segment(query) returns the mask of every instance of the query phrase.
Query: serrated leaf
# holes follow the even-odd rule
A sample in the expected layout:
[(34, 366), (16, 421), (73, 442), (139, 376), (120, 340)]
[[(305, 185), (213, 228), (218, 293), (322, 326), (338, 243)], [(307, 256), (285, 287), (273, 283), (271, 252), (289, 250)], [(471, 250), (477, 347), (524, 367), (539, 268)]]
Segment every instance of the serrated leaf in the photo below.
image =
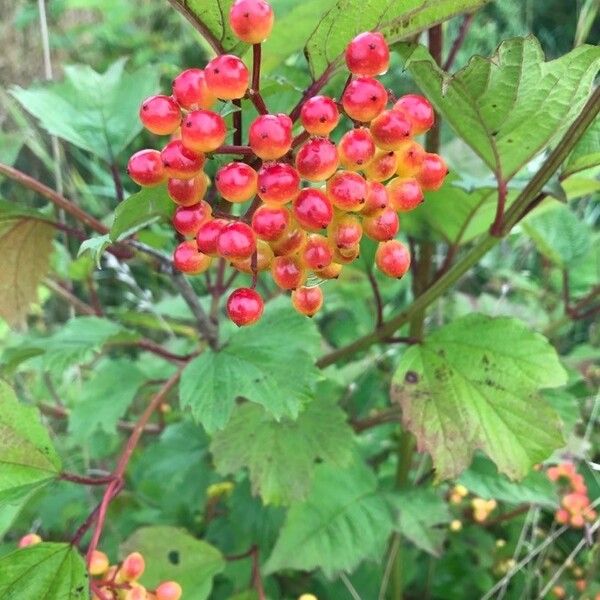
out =
[(88, 578), (84, 561), (74, 546), (62, 543), (42, 543), (17, 550), (0, 558), (0, 597), (7, 600), (83, 600), (89, 598)]
[(33, 407), (21, 404), (8, 384), (0, 380), (0, 503), (13, 502), (55, 479), (61, 469), (61, 462), (51, 441), (48, 432), (40, 422), (38, 410)]
[(600, 117), (597, 117), (577, 143), (570, 155), (563, 174), (564, 177), (577, 172), (600, 165)]
[(319, 350), (320, 338), (314, 323), (298, 315), (285, 301), (275, 301), (268, 305), (262, 318), (257, 325), (236, 330), (222, 348), (217, 351), (208, 349), (188, 364), (183, 372), (180, 384), (180, 400), (182, 407), (191, 409), (192, 415), (209, 433), (223, 428), (228, 422), (238, 397), (242, 397), (262, 405), (268, 413), (278, 419), (284, 417), (297, 418), (302, 403), (311, 399), (311, 393), (319, 374), (314, 363)]
[(286, 504), (303, 499), (309, 490), (317, 459), (343, 468), (351, 461), (353, 442), (353, 432), (346, 422), (346, 414), (334, 402), (323, 400), (313, 400), (300, 414), (296, 420), (286, 419), (277, 422), (261, 407), (255, 404), (247, 403), (237, 407), (225, 429), (214, 436), (211, 447), (217, 470), (223, 474), (235, 473), (245, 466), (249, 471), (254, 493), (260, 493), (265, 504)]
[(167, 580), (175, 580), (181, 585), (184, 597), (188, 596), (198, 600), (204, 600), (210, 596), (213, 577), (224, 570), (225, 562), (218, 549), (202, 540), (196, 539), (183, 529), (167, 526), (151, 526), (138, 529), (121, 545), (122, 554), (136, 551), (143, 554), (147, 566), (140, 580), (148, 589), (155, 589), (160, 582)]
[(587, 99), (592, 83), (600, 65), (600, 47), (581, 46), (553, 61), (544, 62), (544, 54), (538, 41), (531, 36), (526, 38), (515, 38), (503, 42), (492, 58), (473, 57), (465, 67), (452, 75), (442, 72), (424, 46), (406, 45), (400, 50), (406, 67), (420, 88), (454, 130), (486, 163), (494, 172), (500, 173), (504, 180), (508, 180), (531, 159), (540, 152), (574, 120)]
[(384, 545), (392, 527), (392, 518), (389, 506), (377, 489), (377, 478), (364, 464), (357, 463), (345, 470), (324, 464), (317, 467), (310, 494), (304, 503), (294, 505), (290, 508), (276, 544), (264, 568), (265, 573), (272, 573), (283, 569), (306, 570), (321, 568), (327, 577), (332, 578), (341, 571), (352, 572), (364, 559), (377, 557)]
[(566, 381), (566, 374), (554, 350), (545, 338), (528, 330), (522, 322), (509, 318), (491, 318), (476, 313), (457, 320), (432, 333), (422, 344), (410, 347), (402, 357), (392, 382), (392, 398), (402, 406), (404, 424), (417, 438), (419, 449), (431, 453), (438, 478), (455, 477), (468, 466), (475, 450), (482, 449), (497, 465), (499, 470), (514, 479), (524, 477), (534, 464), (547, 458), (552, 451), (563, 444), (559, 419), (553, 409), (536, 394), (539, 389), (562, 386)]
[(78, 257), (86, 253), (90, 253), (93, 258), (96, 265), (99, 269), (101, 266), (100, 260), (107, 247), (110, 246), (111, 242), (109, 234), (105, 234), (100, 236), (95, 236), (83, 241), (80, 246), (78, 252)]

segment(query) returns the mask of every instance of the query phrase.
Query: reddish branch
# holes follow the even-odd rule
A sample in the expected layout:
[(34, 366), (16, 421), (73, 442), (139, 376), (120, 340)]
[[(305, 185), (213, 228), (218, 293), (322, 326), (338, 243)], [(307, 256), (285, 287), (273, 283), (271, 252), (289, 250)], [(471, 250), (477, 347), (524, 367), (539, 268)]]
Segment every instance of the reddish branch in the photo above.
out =
[(366, 272), (371, 286), (376, 307), (376, 328), (378, 328), (382, 325), (383, 321), (383, 309), (384, 303), (380, 291), (378, 283), (374, 275), (372, 268), (368, 265)]
[(490, 229), (490, 234), (496, 237), (501, 237), (504, 235), (503, 228), (503, 222), (506, 203), (507, 193), (508, 192), (507, 183), (504, 179), (499, 169), (496, 174), (498, 190), (498, 198), (495, 218)]
[(252, 565), (251, 584), (255, 589), (259, 600), (266, 600), (264, 589), (260, 573), (260, 552), (258, 547), (255, 543), (245, 552), (235, 555), (231, 555), (224, 557), (228, 561), (236, 561), (251, 557), (252, 561)]
[(568, 272), (565, 268), (562, 273), (563, 287), (563, 298), (565, 315), (574, 320), (583, 320), (591, 317), (600, 312), (600, 304), (591, 308), (586, 307), (595, 300), (600, 294), (600, 285), (596, 286), (587, 294), (576, 303), (572, 304), (570, 293), (569, 276)]
[(83, 485), (105, 485), (111, 483), (113, 480), (113, 476), (101, 477), (87, 477), (74, 474), (67, 472), (61, 473), (59, 479)]
[(454, 41), (443, 67), (444, 71), (448, 71), (452, 67), (457, 55), (465, 40), (468, 32), (474, 20), (474, 13), (465, 15), (457, 36)]
[(289, 114), (289, 115), (293, 122), (298, 119), (302, 106), (307, 99), (315, 95), (326, 85), (333, 75), (337, 67), (337, 63), (331, 63), (319, 78), (312, 83), (304, 92), (301, 98)]
[[(250, 146), (240, 145), (223, 145), (213, 151), (213, 154), (220, 154), (243, 155), (254, 155), (253, 151)], [(239, 127), (234, 125), (235, 130), (234, 135), (235, 136), (239, 130), (241, 137), (241, 123)], [(240, 112), (238, 111), (234, 112), (234, 116)]]

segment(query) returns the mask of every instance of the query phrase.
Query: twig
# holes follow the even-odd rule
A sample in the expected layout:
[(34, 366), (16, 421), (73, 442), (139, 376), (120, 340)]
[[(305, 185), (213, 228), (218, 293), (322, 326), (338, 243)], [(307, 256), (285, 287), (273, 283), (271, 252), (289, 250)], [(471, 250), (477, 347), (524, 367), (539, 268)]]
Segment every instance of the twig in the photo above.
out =
[(96, 316), (96, 310), (80, 299), (64, 286), (57, 282), (47, 277), (43, 279), (43, 284), (49, 289), (67, 301), (79, 314), (91, 316)]
[(205, 39), (217, 54), (224, 54), (225, 52), (224, 48), (221, 43), (207, 27), (200, 21), (196, 17), (187, 7), (187, 0), (168, 0), (173, 7), (180, 12)]
[[(220, 154), (243, 155), (252, 155), (254, 154), (253, 150), (248, 146), (235, 144), (233, 145), (223, 145), (213, 151), (213, 154)], [(234, 125), (235, 132), (234, 133), (234, 137), (239, 130), (241, 135), (241, 125), (239, 128)], [(237, 114), (237, 110), (233, 115)]]
[(123, 201), (124, 197), (124, 193), (122, 181), (118, 165), (114, 162), (110, 164), (110, 169), (114, 184), (115, 188), (116, 199), (119, 203)]
[(114, 478), (113, 476), (101, 477), (87, 477), (74, 474), (66, 472), (62, 472), (59, 477), (59, 479), (83, 485), (90, 485), (94, 486), (99, 485), (106, 485), (112, 482)]
[(308, 87), (307, 87), (299, 101), (294, 107), (289, 114), (290, 118), (294, 122), (298, 119), (302, 106), (307, 99), (315, 95), (324, 87), (334, 74), (338, 65), (335, 63), (331, 63), (326, 69), (321, 76)]
[(503, 221), (505, 209), (508, 188), (507, 187), (507, 183), (503, 178), (503, 177), (499, 168), (496, 173), (498, 192), (498, 198), (495, 218), (490, 228), (490, 232), (492, 236), (499, 237), (503, 237)]
[(454, 41), (443, 67), (443, 71), (447, 71), (452, 67), (457, 55), (465, 40), (468, 32), (474, 20), (474, 13), (469, 14), (464, 16), (464, 17), (457, 36)]
[[(234, 134), (233, 138), (234, 142), (234, 147), (236, 147), (236, 151), (240, 151), (242, 147), (242, 133), (243, 135), (242, 118), (243, 116), (241, 106), (241, 100), (235, 99), (232, 101), (237, 110), (233, 114), (233, 120)], [(248, 148), (250, 150), (250, 154), (252, 154), (252, 151), (249, 146), (244, 146), (244, 148)], [(246, 152), (241, 152), (243, 155)]]
[(394, 423), (398, 423), (401, 415), (401, 411), (399, 407), (393, 407), (377, 412), (376, 414), (360, 419), (352, 419), (351, 424), (355, 432), (359, 433), (366, 430), (383, 424)]
[(367, 276), (371, 286), (376, 307), (376, 328), (378, 328), (382, 325), (383, 321), (383, 300), (380, 291), (378, 283), (373, 273), (371, 266), (368, 266), (367, 271)]
[(489, 528), (501, 523), (519, 516), (527, 512), (530, 508), (530, 504), (522, 504), (514, 509), (498, 516), (488, 521), (481, 523), (484, 527)]
[(255, 93), (260, 93), (260, 78), (261, 56), (261, 43), (253, 44), (253, 64), (251, 85), (252, 89)]

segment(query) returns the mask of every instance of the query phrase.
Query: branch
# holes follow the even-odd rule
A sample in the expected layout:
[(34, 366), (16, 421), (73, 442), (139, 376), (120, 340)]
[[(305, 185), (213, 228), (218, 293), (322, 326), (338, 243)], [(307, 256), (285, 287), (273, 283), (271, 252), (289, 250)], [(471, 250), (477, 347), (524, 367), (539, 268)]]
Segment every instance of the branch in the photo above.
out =
[(66, 472), (60, 473), (59, 479), (83, 485), (107, 485), (113, 481), (113, 476), (103, 477), (89, 477), (81, 476)]
[(376, 328), (379, 328), (383, 323), (383, 300), (380, 291), (378, 283), (374, 275), (371, 267), (369, 266), (366, 271), (371, 286), (376, 307)]
[(463, 44), (474, 19), (474, 13), (465, 15), (457, 36), (454, 41), (443, 67), (443, 71), (447, 71), (451, 68), (458, 53)]
[(336, 63), (331, 63), (319, 78), (312, 83), (304, 92), (301, 98), (289, 114), (290, 118), (294, 122), (298, 119), (303, 105), (306, 100), (315, 95), (325, 86), (334, 74), (338, 66)]
[[(223, 145), (218, 148), (211, 153), (216, 154), (221, 154), (244, 155), (254, 155), (254, 153), (250, 146), (240, 145)], [(239, 129), (241, 136), (241, 125), (239, 128), (234, 126), (235, 130), (234, 137)], [(240, 111), (236, 111), (235, 115)]]
[(217, 54), (224, 54), (225, 50), (221, 43), (207, 27), (200, 21), (196, 17), (193, 12), (188, 9), (186, 0), (169, 0), (169, 3), (189, 21), (196, 30), (202, 35)]

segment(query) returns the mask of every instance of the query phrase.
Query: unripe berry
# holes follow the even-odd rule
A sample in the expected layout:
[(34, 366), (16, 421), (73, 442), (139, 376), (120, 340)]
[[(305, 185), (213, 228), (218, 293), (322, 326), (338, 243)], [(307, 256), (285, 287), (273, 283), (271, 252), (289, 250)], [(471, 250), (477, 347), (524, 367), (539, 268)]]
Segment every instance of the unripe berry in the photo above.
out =
[(210, 219), (201, 225), (196, 235), (196, 239), (198, 250), (204, 254), (211, 256), (217, 256), (217, 240), (222, 230), (228, 225), (228, 221), (224, 219)]
[(219, 193), (222, 197), (230, 202), (237, 203), (245, 202), (254, 196), (257, 191), (257, 174), (255, 170), (247, 164), (240, 162), (230, 162), (219, 169), (216, 174), (215, 179), (215, 184)]
[(289, 227), (291, 222), (291, 217), (289, 211), (284, 207), (263, 205), (256, 210), (252, 216), (252, 228), (258, 237), (264, 240), (271, 241), (279, 239)]
[(448, 169), (444, 160), (438, 155), (434, 153), (426, 153), (419, 172), (416, 176), (423, 190), (430, 191), (437, 190), (441, 187), (448, 172)]
[(307, 274), (298, 257), (296, 256), (277, 256), (272, 260), (271, 271), (273, 279), (277, 286), (283, 289), (290, 290), (298, 288), (305, 282)]
[(392, 110), (385, 110), (371, 121), (370, 126), (370, 131), (376, 145), (383, 150), (395, 150), (409, 137), (411, 130), (410, 124), (400, 112)]
[(323, 279), (337, 279), (341, 273), (343, 267), (340, 263), (332, 262), (329, 266), (323, 269), (315, 271), (315, 275)]
[(418, 135), (426, 132), (434, 125), (435, 119), (435, 114), (432, 106), (428, 100), (422, 96), (414, 94), (408, 94), (400, 98), (394, 105), (393, 110), (400, 112), (407, 120), (411, 126), (411, 136)]
[(355, 75), (372, 76), (380, 75), (386, 72), (389, 66), (389, 50), (388, 45), (383, 36), (377, 32), (365, 32), (358, 35), (347, 45), (345, 53), (346, 64), (350, 72)]
[(393, 151), (385, 151), (381, 150), (376, 153), (374, 157), (364, 170), (366, 178), (370, 181), (375, 181), (379, 182), (384, 181), (395, 175), (397, 169), (398, 161), (397, 154)]
[(257, 156), (264, 160), (273, 160), (282, 157), (290, 150), (292, 142), (292, 121), (287, 115), (283, 114), (273, 115), (267, 114), (265, 115), (259, 115), (251, 124), (249, 130), (249, 145)]
[(329, 228), (329, 237), (336, 248), (341, 249), (350, 249), (354, 247), (360, 242), (362, 235), (362, 227), (360, 222), (356, 216), (346, 214), (336, 218)]
[(350, 130), (343, 135), (339, 142), (338, 151), (341, 165), (345, 168), (354, 171), (366, 169), (369, 164), (374, 157), (376, 152), (376, 147), (368, 128), (361, 127)]
[(334, 261), (343, 265), (346, 265), (351, 263), (359, 257), (360, 253), (360, 244), (356, 244), (356, 245), (349, 248), (334, 248)]
[(225, 140), (227, 132), (225, 121), (220, 115), (212, 111), (199, 109), (191, 112), (184, 118), (181, 131), (181, 138), (184, 146), (196, 152), (210, 152), (222, 145)]
[(185, 179), (190, 179), (196, 176), (202, 168), (206, 159), (202, 153), (197, 153), (185, 147), (181, 140), (173, 140), (166, 145), (161, 152), (161, 157), (167, 177)]
[(209, 183), (208, 177), (204, 173), (200, 173), (192, 179), (180, 179), (172, 178), (168, 180), (167, 188), (169, 195), (174, 202), (181, 206), (190, 206), (196, 204), (203, 199)]
[[(212, 260), (208, 255), (199, 252), (197, 244), (195, 240), (187, 240), (179, 244), (176, 248), (173, 255), (173, 263), (176, 269), (184, 273), (193, 275), (201, 273), (208, 269)], [(131, 572), (134, 572), (136, 566), (135, 559), (131, 559)], [(143, 557), (141, 567), (143, 572)], [(128, 580), (137, 578), (131, 576)]]
[(298, 171), (293, 167), (285, 163), (267, 163), (262, 166), (258, 172), (258, 188), (257, 192), (259, 196), (264, 202), (269, 203), (284, 204), (296, 198), (300, 190), (300, 186), (301, 180)]
[(366, 200), (368, 189), (366, 180), (360, 174), (350, 171), (339, 171), (328, 180), (326, 185), (327, 195), (333, 205), (337, 208), (344, 211), (357, 211), (361, 210)]
[(205, 71), (206, 81), (210, 92), (218, 98), (225, 100), (239, 99), (243, 97), (248, 89), (249, 79), (249, 73), (247, 68), (240, 58), (236, 56), (228, 54), (224, 54), (213, 58), (206, 66)]
[(304, 287), (304, 286), (294, 290), (291, 295), (292, 306), (301, 314), (312, 317), (320, 310), (323, 304), (323, 294), (322, 290), (319, 286), (309, 287)]
[(179, 126), (181, 122), (181, 111), (176, 101), (172, 97), (161, 95), (156, 95), (145, 100), (140, 107), (139, 116), (142, 123), (146, 129), (155, 134), (160, 135), (168, 135), (174, 132)]
[(338, 153), (335, 145), (329, 140), (325, 138), (313, 138), (300, 147), (295, 159), (295, 165), (301, 177), (310, 181), (323, 181), (329, 178), (335, 171), (339, 163)]
[(204, 71), (196, 68), (191, 68), (180, 73), (173, 81), (173, 95), (178, 104), (183, 108), (188, 110), (197, 108), (210, 109), (215, 103), (217, 98), (208, 88)]
[(271, 246), (275, 255), (278, 256), (290, 255), (298, 251), (304, 244), (307, 237), (307, 234), (305, 230), (297, 226), (293, 226), (288, 229), (278, 240), (271, 242)]
[(156, 600), (180, 600), (182, 593), (182, 588), (177, 582), (173, 581), (167, 581), (162, 583), (156, 588), (155, 592)]
[[(256, 272), (264, 271), (270, 268), (274, 255), (273, 251), (269, 244), (261, 240), (257, 240), (256, 259), (256, 263), (255, 268)], [(252, 262), (253, 255), (250, 256), (243, 259), (236, 259), (231, 261), (232, 266), (238, 270), (250, 274), (254, 272)]]
[(398, 178), (391, 179), (386, 188), (388, 195), (390, 207), (394, 210), (400, 212), (406, 212), (412, 210), (421, 204), (424, 200), (424, 196), (419, 182), (414, 178)]
[(103, 552), (96, 550), (94, 550), (90, 558), (88, 569), (89, 574), (93, 576), (98, 576), (103, 574), (109, 569), (110, 563), (107, 555)]
[(245, 223), (240, 221), (234, 221), (225, 226), (220, 233), (217, 239), (217, 253), (221, 256), (228, 259), (243, 259), (251, 256), (256, 251), (256, 237), (251, 227)]
[(274, 15), (272, 7), (264, 0), (236, 0), (231, 7), (229, 15), (229, 21), (231, 28), (236, 36), (241, 40), (249, 44), (257, 44), (262, 42), (267, 39), (272, 29), (274, 20)]
[(367, 198), (360, 215), (371, 216), (380, 212), (384, 209), (388, 207), (389, 199), (387, 191), (384, 185), (379, 182), (374, 181), (368, 183), (368, 189)]
[(212, 210), (211, 206), (206, 201), (204, 201), (188, 207), (178, 206), (172, 218), (172, 224), (176, 231), (185, 236), (195, 236), (199, 230), (200, 226), (211, 218)]
[(333, 249), (329, 241), (324, 236), (317, 234), (310, 234), (304, 246), (301, 251), (301, 258), (304, 265), (311, 270), (318, 270), (326, 268), (333, 261)]
[[(145, 567), (145, 562), (143, 556), (138, 552), (133, 552), (126, 556), (119, 571), (120, 580), (130, 582), (136, 580), (143, 574)], [(190, 246), (191, 242), (184, 242), (184, 244)]]
[(397, 240), (391, 240), (380, 243), (375, 254), (375, 262), (378, 268), (385, 274), (390, 277), (396, 278), (400, 278), (408, 272), (411, 260), (408, 248), (401, 242)]
[(369, 122), (384, 110), (389, 96), (381, 83), (374, 79), (369, 77), (360, 77), (351, 81), (344, 91), (342, 98), (342, 104), (345, 112), (353, 120), (361, 122)]
[(262, 298), (256, 290), (249, 288), (240, 288), (233, 291), (230, 295), (227, 301), (226, 308), (228, 316), (236, 325), (241, 326), (251, 325), (257, 322), (262, 315), (264, 307), (264, 303)]
[(131, 588), (125, 591), (123, 596), (123, 600), (148, 600), (148, 595), (147, 591), (145, 587), (139, 584), (132, 584)]
[(156, 150), (148, 149), (139, 151), (130, 157), (128, 164), (127, 172), (131, 179), (138, 184), (146, 187), (155, 186), (163, 182), (166, 178), (166, 174), (162, 160), (161, 153)]
[(301, 109), (300, 118), (303, 126), (306, 131), (312, 135), (322, 136), (326, 137), (333, 131), (339, 122), (340, 116), (338, 108), (336, 104), (330, 97), (319, 95), (310, 98), (304, 102)]
[(43, 539), (38, 535), (34, 533), (30, 533), (21, 537), (18, 543), (18, 548), (23, 548), (41, 543)]
[(415, 177), (419, 172), (426, 153), (423, 147), (413, 140), (407, 139), (401, 143), (396, 151), (396, 155), (398, 159), (397, 175), (401, 177)]
[(302, 190), (293, 203), (293, 213), (295, 218), (301, 226), (307, 229), (322, 229), (327, 227), (333, 218), (333, 208), (331, 203), (326, 194), (320, 190), (313, 188), (307, 188)]
[(368, 237), (377, 241), (384, 241), (391, 240), (398, 233), (400, 225), (397, 213), (392, 208), (388, 208), (373, 216), (363, 219), (363, 230)]

